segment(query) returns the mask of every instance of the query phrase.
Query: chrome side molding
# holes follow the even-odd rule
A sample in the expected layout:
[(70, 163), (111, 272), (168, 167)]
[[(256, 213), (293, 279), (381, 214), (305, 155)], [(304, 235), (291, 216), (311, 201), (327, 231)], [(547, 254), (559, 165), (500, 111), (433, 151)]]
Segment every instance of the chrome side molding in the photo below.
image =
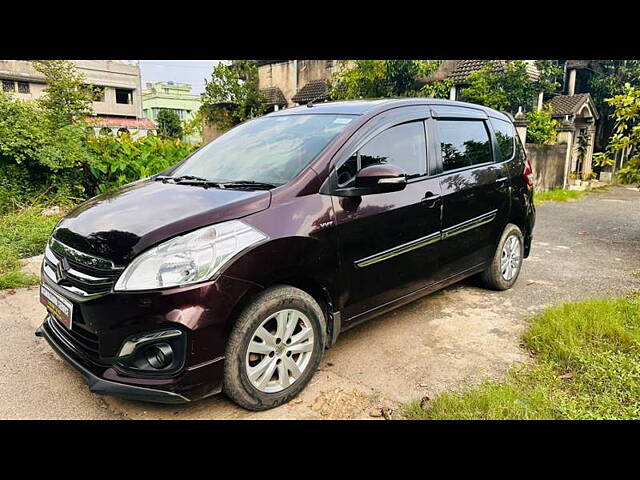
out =
[(443, 240), (481, 226), (491, 222), (495, 219), (498, 210), (496, 209), (487, 213), (469, 220), (453, 226), (443, 230), (442, 233), (442, 238)]
[(356, 261), (354, 263), (357, 268), (362, 268), (397, 256), (411, 251), (440, 241), (440, 232), (437, 232), (417, 239), (412, 241), (387, 250)]

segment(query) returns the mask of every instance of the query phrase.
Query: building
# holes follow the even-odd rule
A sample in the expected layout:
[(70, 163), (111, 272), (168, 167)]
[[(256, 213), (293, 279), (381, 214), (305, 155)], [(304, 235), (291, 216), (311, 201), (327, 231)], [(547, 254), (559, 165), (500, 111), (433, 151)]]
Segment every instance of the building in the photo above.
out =
[[(108, 132), (114, 134), (121, 132), (129, 132), (136, 136), (145, 136), (150, 131), (155, 131), (155, 124), (142, 116), (141, 80), (139, 67), (114, 60), (73, 60), (78, 71), (85, 76), (87, 83), (96, 87), (100, 95), (93, 103), (93, 115), (86, 120), (97, 134)], [(0, 75), (3, 91), (13, 94), (17, 99), (34, 100), (45, 94), (46, 83), (43, 75), (34, 69), (31, 61), (13, 60), (0, 60)]]
[[(180, 84), (169, 81), (167, 82), (147, 83), (142, 95), (142, 105), (144, 117), (156, 122), (158, 114), (161, 110), (169, 110), (175, 112), (180, 120), (184, 122), (192, 120), (201, 106), (201, 95), (191, 94), (191, 85), (185, 84)], [(199, 143), (202, 139), (200, 135), (191, 135), (184, 140), (194, 143)]]
[(328, 89), (328, 81), (339, 67), (338, 60), (257, 60), (259, 83), (259, 89), (266, 96), (270, 112), (280, 109), (305, 104), (312, 100), (321, 101), (327, 99)]

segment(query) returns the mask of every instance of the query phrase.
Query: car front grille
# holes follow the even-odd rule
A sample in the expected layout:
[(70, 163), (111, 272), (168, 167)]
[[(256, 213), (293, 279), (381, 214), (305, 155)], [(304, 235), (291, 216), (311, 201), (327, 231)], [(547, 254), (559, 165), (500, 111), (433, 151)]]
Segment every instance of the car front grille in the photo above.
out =
[(63, 288), (82, 296), (89, 296), (98, 295), (110, 292), (122, 271), (122, 267), (115, 267), (112, 262), (80, 252), (67, 246), (52, 238), (45, 250), (43, 268), (48, 277)]
[(63, 325), (53, 316), (49, 314), (48, 321), (49, 325), (56, 335), (84, 353), (89, 359), (98, 360), (99, 356), (99, 343), (98, 336), (75, 322), (72, 322), (72, 328), (68, 329)]

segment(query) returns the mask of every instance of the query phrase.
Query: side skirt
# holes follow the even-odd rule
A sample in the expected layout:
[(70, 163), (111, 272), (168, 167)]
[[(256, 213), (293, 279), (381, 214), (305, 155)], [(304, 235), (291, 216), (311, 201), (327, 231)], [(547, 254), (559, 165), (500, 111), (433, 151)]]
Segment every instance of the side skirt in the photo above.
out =
[(341, 333), (359, 324), (400, 307), (425, 296), (471, 276), (481, 272), (486, 268), (486, 264), (480, 264), (439, 282), (431, 284), (416, 291), (374, 308), (342, 322), (342, 326)]

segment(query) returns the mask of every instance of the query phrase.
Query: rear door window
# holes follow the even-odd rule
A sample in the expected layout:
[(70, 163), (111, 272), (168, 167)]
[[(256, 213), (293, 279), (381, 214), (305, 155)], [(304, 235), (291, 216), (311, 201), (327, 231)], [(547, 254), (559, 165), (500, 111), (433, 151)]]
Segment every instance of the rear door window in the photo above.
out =
[(512, 123), (498, 119), (490, 118), (490, 122), (493, 128), (497, 140), (499, 151), (501, 155), (501, 160), (504, 161), (510, 160), (513, 156), (515, 151), (515, 136), (516, 134), (515, 129)]
[(483, 120), (437, 120), (436, 124), (442, 157), (444, 172), (481, 164), (493, 161), (489, 134)]

